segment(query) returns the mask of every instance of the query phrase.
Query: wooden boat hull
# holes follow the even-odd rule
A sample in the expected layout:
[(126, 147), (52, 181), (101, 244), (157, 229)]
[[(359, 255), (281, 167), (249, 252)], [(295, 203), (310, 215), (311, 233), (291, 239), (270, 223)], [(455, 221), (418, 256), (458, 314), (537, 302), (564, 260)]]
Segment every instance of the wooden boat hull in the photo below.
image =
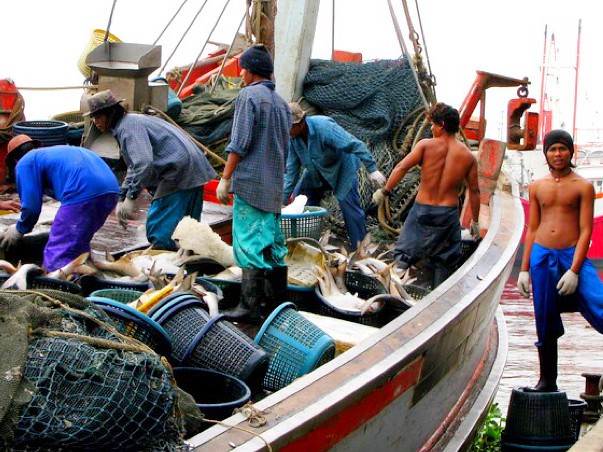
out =
[[(517, 195), (498, 192), (491, 199), (490, 226), (487, 234), (476, 251), (458, 271), (419, 303), (373, 335), (327, 364), (255, 404), (256, 409), (266, 411), (267, 424), (259, 428), (251, 428), (241, 413), (226, 419), (223, 423), (251, 430), (270, 444), (274, 450), (401, 450), (405, 451), (443, 449), (449, 443), (455, 450), (464, 447), (471, 432), (493, 398), (502, 371), (501, 356), (495, 357), (497, 334), (494, 320), (501, 294), (512, 267), (521, 236), (523, 223), (522, 209)], [(264, 441), (245, 432), (221, 426), (215, 426), (188, 440), (195, 450), (225, 451), (241, 445), (240, 450), (266, 450)], [(459, 426), (459, 419), (464, 416), (471, 420), (471, 426)], [(461, 438), (454, 436), (459, 432), (464, 432)], [(470, 410), (476, 402), (478, 408)]]

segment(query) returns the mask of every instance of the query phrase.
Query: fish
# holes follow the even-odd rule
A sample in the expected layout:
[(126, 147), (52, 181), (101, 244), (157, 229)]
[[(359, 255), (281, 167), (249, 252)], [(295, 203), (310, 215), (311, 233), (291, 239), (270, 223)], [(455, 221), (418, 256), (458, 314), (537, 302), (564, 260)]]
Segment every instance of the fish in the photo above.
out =
[(32, 276), (39, 276), (44, 274), (43, 269), (37, 265), (33, 264), (24, 264), (17, 269), (15, 273), (4, 282), (0, 288), (1, 289), (8, 289), (27, 290), (28, 278)]
[(203, 300), (204, 300), (208, 307), (210, 319), (219, 315), (219, 307), (218, 309), (219, 300), (218, 295), (213, 292), (206, 292), (205, 296), (203, 296)]
[(89, 252), (83, 253), (75, 259), (64, 266), (54, 271), (47, 274), (48, 277), (63, 280), (67, 280), (71, 276), (76, 273), (85, 274), (92, 269), (86, 266), (85, 264), (89, 257)]
[(211, 277), (213, 278), (230, 281), (242, 281), (242, 269), (237, 266), (231, 266), (219, 273)]
[(120, 259), (116, 260), (106, 251), (105, 254), (105, 260), (99, 260), (93, 261), (95, 267), (101, 270), (105, 270), (117, 273), (123, 275), (123, 276), (136, 277), (143, 275), (142, 270), (133, 263), (131, 256), (124, 255)]
[(14, 265), (9, 262), (5, 260), (0, 260), (0, 269), (4, 270), (6, 273), (13, 274), (17, 271), (17, 269)]

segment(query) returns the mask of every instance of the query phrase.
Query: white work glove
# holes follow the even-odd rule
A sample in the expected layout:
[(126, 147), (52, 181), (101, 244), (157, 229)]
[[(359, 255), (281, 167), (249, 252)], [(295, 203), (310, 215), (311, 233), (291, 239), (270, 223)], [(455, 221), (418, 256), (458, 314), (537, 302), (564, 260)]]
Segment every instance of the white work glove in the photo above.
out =
[(118, 218), (120, 225), (125, 228), (127, 225), (127, 220), (132, 218), (134, 210), (136, 206), (136, 201), (127, 197), (123, 202), (118, 202), (116, 209), (116, 215)]
[(231, 179), (227, 179), (221, 178), (217, 188), (216, 194), (221, 203), (226, 204), (230, 203), (230, 198), (229, 194), (231, 185)]
[(481, 229), (479, 223), (480, 222), (472, 221), (470, 225), (470, 232), (471, 236), (474, 241), (477, 241), (481, 239), (480, 231)]
[(386, 182), (386, 179), (384, 175), (378, 170), (368, 173), (368, 177), (370, 181), (379, 186), (384, 186)]
[(526, 298), (530, 296), (530, 275), (528, 271), (520, 271), (517, 281), (517, 288), (521, 294)]
[(12, 247), (17, 244), (17, 243), (24, 235), (17, 230), (16, 224), (12, 224), (14, 225), (9, 226), (5, 232), (1, 236), (0, 244), (0, 248), (7, 249)]
[(569, 268), (560, 279), (556, 287), (558, 289), (558, 293), (563, 296), (572, 294), (575, 292), (578, 285), (578, 275)]
[(372, 198), (375, 203), (375, 204), (380, 205), (385, 202), (385, 199), (390, 196), (391, 196), (391, 193), (390, 193), (383, 188), (380, 188), (373, 193)]

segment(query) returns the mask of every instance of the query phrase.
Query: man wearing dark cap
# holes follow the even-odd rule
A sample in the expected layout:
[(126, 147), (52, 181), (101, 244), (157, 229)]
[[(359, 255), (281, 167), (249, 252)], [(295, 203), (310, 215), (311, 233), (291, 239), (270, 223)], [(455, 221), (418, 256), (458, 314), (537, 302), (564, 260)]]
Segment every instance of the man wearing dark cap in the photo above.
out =
[(48, 195), (62, 203), (53, 222), (43, 256), (43, 264), (48, 272), (59, 269), (90, 249), (90, 243), (94, 235), (102, 226), (118, 200), (119, 187), (116, 177), (106, 163), (98, 156), (91, 151), (81, 147), (62, 145), (43, 148), (41, 142), (23, 134), (16, 136), (9, 141), (6, 162), (7, 167), (15, 173), (17, 188), (21, 202), (21, 213), (19, 221), (8, 228), (2, 236), (0, 247), (9, 248), (16, 244), (24, 235), (32, 230), (38, 220), (42, 207), (43, 195)]
[(544, 137), (543, 150), (550, 171), (549, 175), (535, 181), (529, 185), (529, 220), (520, 273), (518, 277), (517, 286), (522, 295), (529, 297), (530, 276), (532, 281), (537, 337), (537, 343), (540, 367), (540, 379), (535, 387), (526, 389), (541, 392), (557, 391), (557, 339), (564, 334), (560, 312), (579, 311), (598, 332), (603, 333), (603, 285), (590, 261), (586, 257), (590, 242), (593, 224), (594, 189), (591, 183), (574, 172), (571, 160), (574, 152), (574, 144), (571, 136), (563, 130), (553, 130)]
[(109, 89), (96, 94), (88, 99), (89, 113), (96, 127), (102, 132), (111, 132), (119, 143), (121, 153), (127, 165), (127, 172), (121, 187), (119, 203), (115, 212), (124, 228), (128, 219), (132, 218), (138, 196), (142, 189), (146, 189), (154, 196), (147, 214), (146, 229), (147, 240), (157, 249), (175, 250), (176, 246), (171, 237), (179, 221), (187, 215), (199, 220), (202, 212), (204, 184), (215, 177), (216, 173), (203, 153), (181, 129), (160, 118), (143, 114), (127, 113), (120, 100), (116, 98)]
[(273, 64), (271, 56), (263, 45), (254, 45), (245, 51), (239, 60), (245, 87), (237, 96), (230, 142), (226, 148), (228, 158), (217, 191), (218, 198), (226, 204), (229, 200), (229, 192), (234, 193), (233, 221), (233, 248), (235, 261), (242, 271), (241, 299), (238, 306), (225, 314), (233, 319), (259, 323), (264, 315), (279, 301), (284, 301), (287, 285), (287, 268), (283, 259), (287, 253), (280, 227), (280, 221), (286, 153), (291, 125), (291, 115), (287, 102), (275, 92), (275, 84), (271, 79)]

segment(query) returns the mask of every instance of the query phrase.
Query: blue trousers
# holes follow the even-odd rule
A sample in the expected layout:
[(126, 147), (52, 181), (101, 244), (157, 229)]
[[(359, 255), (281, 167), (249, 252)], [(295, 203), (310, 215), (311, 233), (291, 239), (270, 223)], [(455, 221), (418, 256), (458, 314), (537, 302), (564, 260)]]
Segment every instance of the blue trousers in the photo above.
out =
[(250, 205), (235, 194), (233, 209), (233, 247), (234, 259), (238, 266), (244, 269), (260, 269), (271, 270), (285, 265), (284, 258), (287, 252), (280, 225), (280, 214), (262, 211)]
[(530, 267), (537, 334), (538, 341), (534, 344), (538, 347), (556, 340), (565, 333), (560, 314), (577, 309), (582, 315), (598, 332), (603, 334), (603, 284), (591, 262), (587, 258), (580, 269), (577, 291), (573, 294), (566, 296), (559, 295), (556, 286), (559, 280), (571, 266), (575, 250), (575, 246), (564, 249), (550, 249), (534, 243), (530, 257)]
[[(360, 241), (365, 237), (367, 233), (365, 217), (365, 213), (361, 206), (357, 179), (354, 179), (353, 185), (350, 191), (343, 200), (338, 199), (338, 203), (343, 215), (344, 221), (350, 242), (350, 247), (352, 251), (356, 249)], [(308, 205), (313, 206), (319, 206), (320, 203), (326, 192), (331, 189), (325, 181), (321, 187), (315, 188), (304, 188), (301, 179), (294, 191), (294, 196), (302, 194), (308, 197)]]
[(187, 215), (199, 221), (201, 217), (203, 205), (203, 195), (204, 187), (200, 186), (192, 189), (178, 191), (169, 195), (153, 200), (149, 208), (146, 223), (146, 231), (147, 239), (156, 249), (171, 250), (176, 250), (177, 248), (171, 237), (179, 221)]

